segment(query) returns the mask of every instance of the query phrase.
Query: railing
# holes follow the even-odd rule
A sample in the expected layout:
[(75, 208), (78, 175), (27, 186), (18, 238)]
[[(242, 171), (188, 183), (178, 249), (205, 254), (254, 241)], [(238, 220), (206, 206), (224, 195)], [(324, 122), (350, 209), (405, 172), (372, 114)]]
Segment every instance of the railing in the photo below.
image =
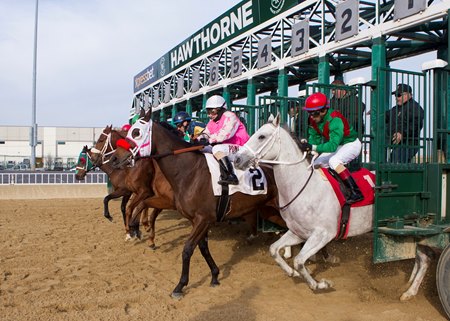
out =
[(88, 173), (84, 180), (80, 181), (75, 179), (75, 173), (69, 172), (30, 172), (26, 173), (16, 172), (10, 172), (6, 173), (0, 173), (0, 185), (7, 185), (20, 184), (20, 185), (37, 184), (106, 184), (108, 179), (106, 174), (102, 172), (94, 173)]

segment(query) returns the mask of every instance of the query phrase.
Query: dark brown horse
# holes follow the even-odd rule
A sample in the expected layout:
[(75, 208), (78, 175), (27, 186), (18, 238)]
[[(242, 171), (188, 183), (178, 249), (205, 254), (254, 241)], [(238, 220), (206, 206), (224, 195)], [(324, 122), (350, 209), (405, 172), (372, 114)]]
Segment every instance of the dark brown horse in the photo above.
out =
[[(149, 247), (155, 248), (154, 238), (155, 236), (155, 221), (157, 217), (163, 209), (175, 209), (172, 189), (165, 178), (154, 160), (148, 159), (142, 159), (136, 162), (135, 166), (118, 169), (113, 168), (109, 162), (109, 155), (115, 150), (117, 140), (124, 137), (123, 131), (114, 130), (111, 126), (107, 126), (104, 130), (94, 146), (89, 152), (90, 157), (95, 165), (100, 167), (109, 177), (112, 185), (115, 191), (109, 195), (109, 199), (123, 196), (121, 207), (127, 236), (128, 239), (133, 233), (138, 233), (139, 227), (139, 222), (130, 222), (133, 212), (138, 214), (143, 213), (143, 223), (149, 233)], [(147, 214), (149, 208), (154, 208), (149, 217)], [(125, 206), (133, 193), (129, 206)], [(92, 150), (96, 151), (94, 154)]]
[[(216, 221), (216, 210), (219, 198), (213, 195), (211, 178), (205, 156), (200, 152), (177, 153), (176, 151), (193, 146), (181, 140), (175, 135), (160, 125), (151, 121), (151, 112), (148, 112), (129, 129), (127, 142), (121, 141), (116, 151), (110, 159), (115, 167), (120, 167), (127, 163), (133, 153), (129, 150), (138, 150), (151, 141), (151, 154), (155, 156), (162, 172), (173, 188), (177, 210), (192, 223), (192, 230), (182, 252), (182, 270), (180, 279), (172, 293), (172, 297), (181, 297), (183, 288), (189, 283), (190, 260), (194, 250), (198, 246), (211, 271), (211, 286), (219, 285), (218, 277), (219, 270), (209, 251), (208, 240), (208, 230)], [(242, 217), (254, 213), (259, 209), (266, 207), (278, 208), (277, 191), (272, 171), (265, 170), (268, 186), (266, 195), (251, 196), (237, 192), (230, 196), (230, 209), (226, 216), (227, 219)], [(153, 127), (150, 138), (149, 131), (151, 123)], [(126, 146), (128, 141), (129, 149), (120, 148)]]

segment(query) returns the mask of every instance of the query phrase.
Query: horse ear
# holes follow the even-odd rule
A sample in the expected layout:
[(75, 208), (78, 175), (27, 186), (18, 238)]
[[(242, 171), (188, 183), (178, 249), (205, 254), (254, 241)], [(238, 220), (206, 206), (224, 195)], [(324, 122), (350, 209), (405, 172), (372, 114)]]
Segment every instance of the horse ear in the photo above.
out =
[(140, 112), (139, 118), (143, 118), (145, 115), (145, 110), (146, 109), (142, 108), (141, 107)]
[(279, 125), (280, 127), (280, 115), (278, 112), (277, 115), (272, 121), (273, 124), (278, 127)]
[(271, 113), (268, 119), (268, 123), (273, 122), (274, 118), (274, 115), (272, 114)]
[(148, 122), (151, 118), (152, 112), (152, 108), (150, 107), (147, 112), (146, 112), (144, 117), (144, 121)]

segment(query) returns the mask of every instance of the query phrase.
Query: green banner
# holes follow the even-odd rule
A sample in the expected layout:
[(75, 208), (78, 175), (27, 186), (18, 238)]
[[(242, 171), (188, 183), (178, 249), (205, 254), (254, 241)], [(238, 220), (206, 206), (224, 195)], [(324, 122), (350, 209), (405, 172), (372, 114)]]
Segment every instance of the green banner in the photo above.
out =
[(134, 77), (134, 92), (136, 92), (169, 73), (213, 49), (255, 27), (304, 1), (305, 0), (244, 0), (211, 22), (175, 47), (158, 60), (142, 71)]

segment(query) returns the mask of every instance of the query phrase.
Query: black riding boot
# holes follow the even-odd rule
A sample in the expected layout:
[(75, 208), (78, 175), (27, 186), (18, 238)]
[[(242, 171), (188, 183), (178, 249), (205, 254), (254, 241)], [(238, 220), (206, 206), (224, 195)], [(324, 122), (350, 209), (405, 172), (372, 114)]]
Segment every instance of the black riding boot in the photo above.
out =
[(226, 156), (219, 160), (219, 163), (224, 172), (226, 176), (225, 177), (221, 176), (221, 178), (218, 182), (219, 184), (224, 185), (238, 185), (239, 183), (238, 179), (234, 172), (233, 166), (232, 166), (231, 162), (227, 156)]
[(343, 182), (345, 186), (350, 193), (351, 194), (346, 197), (346, 203), (348, 204), (352, 204), (360, 201), (364, 199), (364, 197), (361, 192), (359, 188), (348, 170), (347, 168), (346, 170), (340, 173), (339, 175)]

